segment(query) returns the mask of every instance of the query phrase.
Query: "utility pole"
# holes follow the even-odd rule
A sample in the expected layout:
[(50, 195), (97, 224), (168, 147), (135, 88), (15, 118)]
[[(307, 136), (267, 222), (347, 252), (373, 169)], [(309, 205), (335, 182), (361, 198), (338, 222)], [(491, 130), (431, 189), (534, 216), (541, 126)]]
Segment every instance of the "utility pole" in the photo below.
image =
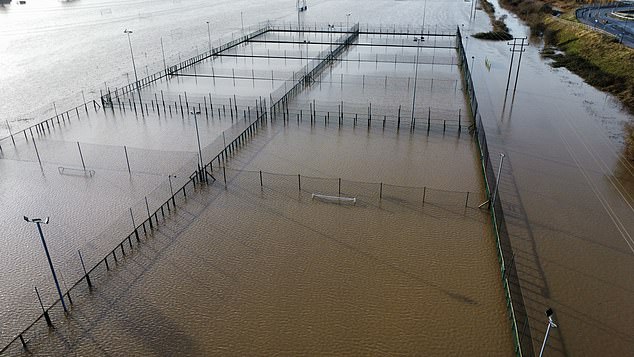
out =
[(525, 40), (527, 40), (527, 38), (521, 38), (521, 44), (520, 44), (518, 64), (515, 81), (514, 86), (514, 90), (513, 92), (515, 93), (517, 85), (521, 63), (522, 55), (523, 52), (525, 52), (524, 46), (528, 46), (528, 43), (525, 44)]
[[(516, 51), (516, 44), (517, 38), (513, 38), (512, 49), (510, 49), (510, 50), (512, 54), (509, 68), (509, 72), (508, 74), (506, 87), (505, 94), (505, 96), (508, 92), (512, 70), (513, 65), (514, 55)], [(512, 44), (507, 42), (507, 45), (511, 45)]]
[[(516, 91), (518, 76), (519, 78), (519, 73), (521, 62), (522, 54), (525, 50), (525, 47), (529, 44), (524, 42), (528, 39), (525, 37), (523, 38), (513, 38), (513, 43), (508, 43), (506, 44), (513, 47), (510, 50), (512, 54), (509, 69), (505, 93), (505, 96), (508, 92), (514, 59), (514, 54), (519, 51), (519, 57), (518, 61), (514, 87), (514, 92)], [(521, 40), (521, 43), (518, 43), (518, 40)]]

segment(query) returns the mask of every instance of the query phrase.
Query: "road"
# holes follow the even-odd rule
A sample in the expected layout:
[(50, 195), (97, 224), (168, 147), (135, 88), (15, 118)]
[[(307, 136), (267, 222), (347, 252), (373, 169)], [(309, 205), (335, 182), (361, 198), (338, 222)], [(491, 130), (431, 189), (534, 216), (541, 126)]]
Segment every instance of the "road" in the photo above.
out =
[(622, 6), (618, 7), (610, 6), (608, 7), (587, 7), (581, 8), (576, 11), (576, 16), (579, 21), (594, 28), (601, 29), (614, 35), (624, 44), (629, 47), (634, 48), (634, 20), (626, 21), (609, 15), (615, 11), (634, 11), (634, 6)]

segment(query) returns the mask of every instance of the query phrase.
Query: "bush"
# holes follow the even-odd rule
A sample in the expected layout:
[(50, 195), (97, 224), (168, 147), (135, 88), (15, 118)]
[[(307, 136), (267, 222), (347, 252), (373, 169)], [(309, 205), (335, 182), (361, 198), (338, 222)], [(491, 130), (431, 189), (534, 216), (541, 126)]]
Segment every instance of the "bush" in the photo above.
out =
[(506, 41), (511, 40), (514, 38), (513, 37), (510, 33), (506, 32), (501, 32), (492, 31), (488, 32), (482, 32), (474, 34), (473, 37), (476, 38), (485, 40), (498, 41)]

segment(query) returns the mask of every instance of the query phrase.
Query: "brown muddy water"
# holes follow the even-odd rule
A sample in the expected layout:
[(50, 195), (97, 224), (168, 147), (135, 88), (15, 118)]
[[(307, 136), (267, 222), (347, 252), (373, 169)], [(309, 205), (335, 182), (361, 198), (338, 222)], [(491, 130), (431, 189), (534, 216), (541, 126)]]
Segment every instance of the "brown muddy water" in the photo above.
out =
[[(471, 17), (472, 3), (460, 0), (396, 1), (344, 1), (310, 0), (310, 9), (298, 17), (305, 22), (360, 22), (451, 26), (464, 24), (465, 44), (474, 64), (476, 88), (493, 158), (500, 152), (507, 154), (500, 191), (529, 315), (533, 345), (537, 351), (545, 335), (545, 308), (554, 307), (559, 328), (551, 332), (547, 355), (630, 355), (634, 345), (633, 326), (630, 236), (632, 231), (632, 164), (622, 159), (622, 127), (632, 117), (621, 111), (617, 102), (563, 69), (553, 70), (539, 55), (540, 43), (532, 43), (524, 54), (517, 95), (504, 104), (504, 91), (510, 58), (507, 43), (478, 41), (467, 34), (490, 30), (489, 18), (479, 10)], [(207, 21), (211, 22), (211, 39), (215, 46), (220, 35), (239, 31), (243, 10), (245, 25), (272, 18), (298, 19), (288, 1), (154, 1), (144, 6), (134, 2), (123, 4), (93, 0), (66, 2), (37, 2), (0, 8), (2, 35), (0, 46), (2, 117), (8, 121), (0, 124), (2, 135), (53, 115), (53, 100), (61, 110), (81, 103), (81, 88), (89, 99), (98, 97), (100, 88), (128, 84), (132, 72), (123, 28), (135, 30), (132, 39), (141, 75), (163, 69), (160, 41), (164, 42), (167, 61), (173, 63), (208, 45)], [(74, 243), (85, 236), (81, 231), (100, 232), (111, 215), (122, 215), (131, 203), (128, 194), (135, 195), (132, 201), (143, 198), (143, 190), (134, 190), (138, 177), (96, 172), (112, 179), (101, 194), (97, 185), (82, 185), (77, 178), (52, 177), (59, 164), (45, 165), (42, 189), (26, 190), (41, 171), (30, 157), (19, 162), (3, 162), (0, 179), (8, 178), (0, 194), (13, 201), (2, 212), (2, 252), (16, 252), (2, 256), (2, 286), (17, 286), (1, 292), (2, 318), (1, 339), (11, 339), (16, 328), (30, 322), (38, 309), (31, 285), (44, 285), (45, 305), (55, 298), (48, 273), (32, 228), (23, 226), (22, 214), (58, 216), (45, 232), (50, 238), (49, 247), (67, 255), (73, 264), (56, 264), (66, 277), (80, 274)], [(169, 354), (173, 351), (200, 351), (179, 323), (166, 317), (165, 309), (174, 314), (179, 304), (152, 311), (154, 301), (167, 300), (163, 295), (145, 299), (125, 292), (146, 270), (186, 223), (164, 232), (146, 244), (151, 247), (119, 267), (126, 270), (115, 279), (106, 278), (92, 295), (79, 296), (71, 319), (55, 318), (57, 328), (49, 337), (68, 336), (90, 342), (65, 344), (79, 355), (118, 354), (139, 350), (139, 354)], [(95, 121), (94, 132), (86, 129), (69, 136), (69, 148), (86, 134), (94, 144), (189, 152), (195, 158), (193, 119), (128, 121), (119, 113), (110, 113), (105, 121)], [(173, 269), (151, 282), (177, 281), (187, 275), (175, 272), (185, 261), (171, 261)], [(208, 288), (206, 295), (192, 288), (191, 296), (224, 298), (219, 289), (213, 290), (205, 275), (197, 285)], [(47, 349), (47, 329), (30, 343), (41, 354), (51, 354), (56, 348)], [(516, 37), (528, 35), (528, 29), (510, 14), (506, 21)], [(108, 208), (102, 215), (92, 216), (91, 195), (102, 197)], [(345, 167), (319, 171), (312, 167), (314, 176), (345, 176)], [(100, 164), (117, 160), (116, 169), (122, 171), (119, 147)], [(191, 221), (197, 203), (192, 200), (180, 219)], [(271, 159), (269, 164), (291, 173), (301, 170)], [(220, 96), (232, 94), (233, 81), (225, 81)], [(69, 198), (58, 211), (57, 199), (41, 204), (48, 195), (61, 199)], [(228, 127), (220, 125), (206, 133), (215, 138)], [(337, 99), (319, 108), (336, 112)], [(108, 248), (113, 241), (98, 235), (99, 244)], [(81, 197), (66, 193), (67, 188), (84, 190)], [(83, 228), (65, 236), (54, 233), (71, 231), (64, 226)], [(148, 314), (133, 314), (137, 306), (147, 307)], [(131, 342), (115, 352), (119, 339)], [(151, 283), (145, 283), (140, 292), (151, 292)], [(5, 284), (6, 279), (20, 279), (21, 284)], [(358, 107), (361, 112), (368, 106), (363, 97)], [(147, 335), (148, 326), (157, 326), (152, 337)], [(275, 74), (275, 87), (286, 77)], [(58, 182), (59, 193), (46, 184)], [(294, 69), (269, 68), (277, 72), (289, 72)], [(96, 336), (109, 336), (113, 339), (90, 340)], [(254, 81), (239, 80), (252, 89)], [(77, 167), (77, 155), (67, 159)], [(115, 329), (124, 325), (130, 335)], [(62, 329), (72, 321), (74, 330)], [(27, 309), (11, 302), (26, 302)], [(216, 89), (206, 86), (202, 94)], [(213, 144), (213, 137), (202, 138)], [(391, 175), (387, 172), (368, 177)], [(380, 84), (380, 75), (372, 79)], [(166, 175), (163, 169), (152, 171)], [(290, 67), (291, 61), (279, 64)], [(198, 321), (194, 315), (188, 321)]]
[[(419, 50), (424, 59), (414, 79), (416, 48), (384, 50), (381, 54), (396, 59), (394, 63), (378, 62), (374, 47), (360, 47), (342, 57), (346, 62), (329, 69), (291, 104), (295, 112), (315, 99), (320, 115), (335, 109), (331, 97), (343, 98), (348, 109), (341, 127), (326, 120), (323, 125), (302, 120), (285, 122), (278, 116), (229, 162), (226, 189), (220, 180), (191, 197), (129, 255), (107, 273), (101, 265), (92, 276), (99, 285), (89, 293), (81, 287), (73, 292), (76, 305), (67, 319), (59, 317), (59, 306), (52, 308), (57, 328), (47, 335), (41, 322), (29, 333), (32, 354), (140, 354), (144, 355), (265, 354), (442, 354), (507, 355), (514, 351), (488, 212), (475, 208), (484, 198), (476, 145), (465, 126), (458, 131), (457, 116), (465, 109), (451, 52), (444, 51), (445, 63), (438, 66), (433, 49)], [(206, 156), (221, 141), (223, 133), (234, 132), (249, 119), (207, 118), (152, 112), (140, 116), (118, 106), (101, 114), (99, 119), (74, 123), (67, 134), (55, 132), (64, 142), (39, 137), (38, 142), (48, 155), (46, 165), (69, 165), (72, 141), (83, 137), (96, 154), (113, 152), (130, 143), (154, 149), (169, 144), (172, 155), (135, 172), (163, 178), (158, 188), (166, 195), (165, 177), (176, 170), (183, 179), (178, 164), (195, 164), (194, 122), (200, 119)], [(187, 89), (194, 104), (201, 100), (195, 96), (213, 86), (212, 97), (245, 89), (241, 102), (267, 91), (275, 79), (255, 85), (253, 78), (236, 84), (194, 77), (158, 84), (143, 91), (146, 100), (161, 90), (174, 97)], [(343, 193), (361, 192), (354, 206), (311, 200), (312, 193), (333, 194), (333, 179), (343, 178)], [(408, 120), (398, 129), (396, 110), (409, 104), (415, 82), (418, 90), (415, 105), (418, 127)], [(120, 153), (90, 160), (92, 167), (125, 175)], [(376, 122), (354, 122), (351, 113), (362, 108), (372, 102)], [(28, 140), (16, 151), (11, 159), (34, 165)], [(206, 74), (224, 65), (200, 64), (194, 75)], [(305, 175), (302, 192), (295, 187), (295, 174)], [(254, 175), (257, 170), (266, 171), (262, 189)], [(143, 206), (133, 202), (133, 215), (142, 216)], [(153, 150), (135, 149), (151, 162)], [(130, 226), (121, 216), (109, 224)], [(433, 126), (422, 125), (430, 115), (433, 104)], [(251, 61), (235, 61), (230, 68), (239, 63), (248, 69)], [(148, 134), (142, 142), (136, 139), (141, 131)], [(279, 60), (270, 67), (274, 71), (282, 66)], [(252, 48), (246, 47), (237, 52), (248, 53)], [(260, 59), (257, 69), (267, 67)], [(301, 67), (301, 58), (292, 62)]]
[[(396, 157), (385, 152), (383, 160), (359, 154), (367, 149), (368, 138), (379, 147), (394, 130), (366, 129), (311, 128), (305, 123), (298, 127), (274, 122), (231, 161), (226, 189), (221, 181), (194, 195), (112, 272), (98, 271), (92, 279), (99, 281), (95, 291), (79, 293), (71, 319), (61, 322), (58, 331), (42, 341), (33, 341), (33, 354), (78, 354), (195, 355), (224, 354), (257, 355), (284, 354), (403, 354), (507, 356), (513, 349), (488, 213), (458, 203), (422, 204), (413, 190), (387, 193), (381, 201), (368, 185), (356, 205), (336, 204), (311, 200), (311, 190), (328, 191), (326, 181), (313, 179), (311, 189), (297, 190), (296, 176), (264, 175), (264, 185), (261, 189), (256, 172), (235, 171), (243, 168), (296, 169), (315, 175), (331, 172), (357, 180), (396, 179), (396, 175), (379, 174), (408, 167), (412, 176), (400, 176), (400, 185), (442, 184), (424, 173), (439, 171), (446, 161), (463, 161), (462, 175), (454, 179), (454, 186), (481, 188), (470, 136), (443, 143), (442, 134), (422, 131), (396, 139), (404, 147)], [(331, 162), (358, 159), (357, 166), (339, 167)], [(334, 146), (340, 153), (334, 161), (330, 150)], [(426, 159), (438, 156), (446, 159), (429, 163)], [(306, 141), (307, 137), (328, 140), (326, 145), (318, 140)], [(357, 170), (364, 165), (381, 170)]]

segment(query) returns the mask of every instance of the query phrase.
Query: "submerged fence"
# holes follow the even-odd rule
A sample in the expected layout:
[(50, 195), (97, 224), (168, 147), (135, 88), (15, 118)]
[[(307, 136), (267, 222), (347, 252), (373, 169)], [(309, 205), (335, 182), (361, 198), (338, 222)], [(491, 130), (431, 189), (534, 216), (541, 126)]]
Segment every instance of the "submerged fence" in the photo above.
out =
[[(351, 35), (345, 34), (333, 43), (337, 46), (334, 50), (330, 49), (321, 52), (301, 69), (293, 73), (293, 77), (284, 82), (284, 86), (275, 91), (270, 94), (270, 99), (271, 111), (274, 113), (281, 108), (281, 105), (288, 102), (288, 99), (297, 94), (305, 85), (309, 85), (313, 80), (325, 67), (336, 59), (336, 57), (350, 45), (351, 45), (358, 36), (358, 24), (356, 24), (350, 29)], [(291, 82), (292, 85), (289, 89), (286, 82)]]
[(434, 128), (445, 131), (449, 128), (456, 128), (459, 133), (468, 121), (461, 109), (450, 109), (434, 107), (417, 108), (413, 116), (410, 105), (402, 106), (374, 105), (370, 103), (340, 102), (318, 101), (314, 100), (309, 102), (300, 102), (284, 106), (272, 117), (273, 121), (281, 118), (284, 123), (298, 122), (308, 122), (312, 125), (320, 125), (327, 126), (334, 125), (340, 127), (349, 126), (353, 127), (360, 126), (371, 127), (376, 126), (386, 128), (408, 128), (412, 130), (418, 127), (430, 130)]
[[(119, 242), (91, 267), (90, 258), (85, 259), (87, 251), (78, 251), (77, 266), (82, 268), (78, 280), (68, 288), (64, 287), (63, 297), (73, 306), (72, 298), (85, 282), (91, 290), (95, 281), (94, 276), (114, 268), (123, 258), (141, 245), (144, 237), (149, 240), (153, 231), (163, 223), (185, 203), (201, 183), (211, 183), (221, 178), (226, 182), (225, 165), (237, 151), (248, 142), (267, 121), (266, 100), (258, 102), (258, 117), (245, 125), (236, 125), (201, 151), (202, 157), (193, 154), (187, 159), (180, 161), (183, 165), (177, 170), (168, 175), (168, 179), (118, 217), (97, 237), (93, 241), (97, 244), (111, 241), (119, 236)], [(5, 346), (0, 350), (0, 354), (7, 352), (18, 353), (22, 348), (28, 350), (28, 345), (31, 338), (45, 337), (48, 329), (54, 328), (54, 320), (51, 316), (65, 318), (66, 312), (62, 311), (60, 298), (47, 307), (41, 304), (42, 312), (32, 323), (20, 332)], [(92, 243), (88, 248), (97, 249)], [(211, 158), (212, 152), (217, 153)]]
[(193, 65), (210, 57), (216, 56), (220, 53), (247, 41), (269, 31), (271, 26), (267, 23), (260, 28), (248, 34), (239, 37), (219, 46), (211, 49), (186, 60), (168, 67), (163, 70), (141, 79), (138, 81), (112, 91), (108, 88), (107, 93), (102, 93), (101, 100), (103, 106), (111, 106), (113, 98), (137, 90), (154, 82)]
[[(515, 351), (518, 356), (530, 356), (534, 355), (528, 317), (522, 293), (509, 235), (505, 222), (500, 196), (496, 194), (494, 202), (490, 202), (490, 212), (495, 234), (498, 257), (511, 325), (515, 346)], [(492, 192), (497, 190), (495, 172), (491, 160), (482, 119), (478, 111), (478, 105), (472, 78), (462, 40), (459, 26), (457, 30), (458, 52), (463, 76), (465, 83), (465, 93), (469, 101), (470, 109), (474, 122), (470, 129), (475, 132), (478, 145), (487, 196), (492, 200)]]
[(9, 135), (3, 138), (0, 138), (0, 154), (2, 154), (3, 146), (10, 140), (14, 146), (15, 144), (15, 140), (23, 136), (25, 140), (28, 140), (36, 135), (49, 131), (57, 126), (63, 126), (71, 122), (71, 119), (81, 120), (81, 115), (85, 112), (87, 117), (90, 107), (96, 112), (100, 106), (98, 105), (96, 101), (92, 100), (79, 105), (50, 117), (42, 121), (31, 125), (25, 128), (15, 132), (12, 132), (7, 121), (7, 127), (9, 131)]
[(273, 173), (265, 171), (241, 170), (226, 168), (226, 175), (233, 181), (240, 182), (242, 186), (248, 185), (287, 194), (299, 194), (309, 198), (322, 197), (335, 201), (365, 205), (378, 205), (382, 202), (390, 202), (412, 210), (421, 210), (427, 205), (439, 206), (448, 209), (458, 209), (461, 213), (467, 208), (477, 208), (482, 199), (478, 192), (445, 190), (426, 186), (419, 187), (395, 185), (381, 182), (366, 182), (335, 178), (318, 177), (296, 174)]

